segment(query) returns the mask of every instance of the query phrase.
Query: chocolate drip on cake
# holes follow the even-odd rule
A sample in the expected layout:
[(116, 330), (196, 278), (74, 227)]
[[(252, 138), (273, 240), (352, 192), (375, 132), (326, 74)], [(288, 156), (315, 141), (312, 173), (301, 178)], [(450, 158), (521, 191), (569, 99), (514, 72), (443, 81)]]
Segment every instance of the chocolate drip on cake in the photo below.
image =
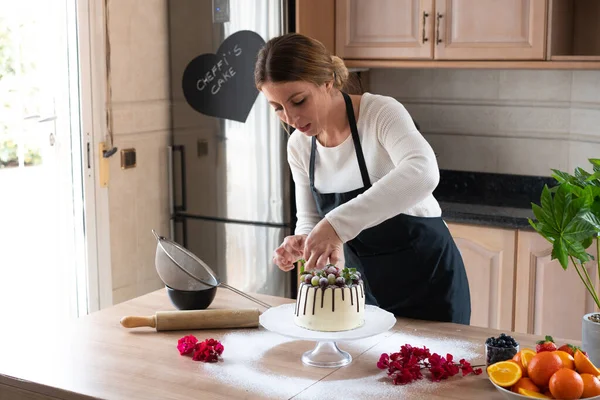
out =
[(359, 284), (361, 291), (361, 298), (365, 297), (364, 296), (363, 290), (363, 286), (362, 283), (359, 283)]
[(307, 300), (308, 296), (309, 288), (311, 287), (307, 286), (306, 285), (306, 290), (304, 298), (304, 300), (303, 315), (306, 315)]
[(341, 289), (342, 301), (346, 301), (344, 299), (344, 295), (345, 291), (343, 287)]
[(300, 287), (300, 288), (296, 305), (295, 315), (298, 316), (299, 314), (300, 303), (302, 298), (302, 290), (304, 287), (303, 283)]
[(321, 300), (321, 308), (325, 307), (324, 306), (324, 299), (325, 289), (323, 288), (321, 288), (322, 293)]
[(336, 311), (335, 310), (335, 304), (334, 306), (335, 300), (335, 288), (336, 290), (335, 286), (332, 290), (332, 312)]
[(357, 306), (357, 312), (359, 312), (359, 304), (360, 304), (358, 300), (358, 290), (357, 286), (354, 286), (355, 292), (356, 290)]
[[(350, 292), (351, 304), (352, 306), (353, 304), (353, 298), (352, 289), (353, 288), (349, 287)], [(358, 297), (357, 300), (358, 302)]]
[(313, 304), (313, 309), (312, 311), (313, 315), (315, 314), (315, 310), (316, 300), (317, 290), (315, 289), (314, 288)]

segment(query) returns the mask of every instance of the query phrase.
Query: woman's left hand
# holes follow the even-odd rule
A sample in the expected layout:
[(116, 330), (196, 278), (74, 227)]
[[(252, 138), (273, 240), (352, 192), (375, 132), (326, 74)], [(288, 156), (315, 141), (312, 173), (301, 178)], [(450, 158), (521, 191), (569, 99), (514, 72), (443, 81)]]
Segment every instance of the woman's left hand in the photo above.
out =
[(322, 269), (329, 263), (334, 265), (343, 260), (343, 243), (327, 219), (323, 218), (312, 230), (305, 241), (304, 254), (304, 259), (307, 260), (305, 266), (305, 270)]

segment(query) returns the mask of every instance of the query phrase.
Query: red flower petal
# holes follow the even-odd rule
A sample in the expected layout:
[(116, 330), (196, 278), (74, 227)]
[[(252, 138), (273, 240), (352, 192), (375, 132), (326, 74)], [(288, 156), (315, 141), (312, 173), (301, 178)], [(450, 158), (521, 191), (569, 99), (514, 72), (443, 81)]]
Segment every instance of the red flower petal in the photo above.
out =
[(409, 344), (402, 345), (399, 352), (389, 354), (385, 353), (381, 354), (377, 364), (378, 369), (387, 369), (387, 374), (392, 380), (395, 385), (403, 385), (419, 379), (423, 379), (422, 370), (427, 368), (430, 373), (430, 379), (433, 381), (440, 381), (453, 376), (461, 372), (463, 376), (472, 373), (477, 376), (483, 372), (481, 368), (473, 369), (470, 363), (463, 359), (456, 363), (452, 354), (447, 354), (443, 357), (436, 353), (432, 353), (424, 346), (421, 348), (414, 347)]
[(196, 344), (198, 341), (198, 339), (192, 335), (188, 335), (183, 337), (178, 340), (177, 348), (179, 351), (181, 356), (182, 355), (191, 353), (194, 349)]

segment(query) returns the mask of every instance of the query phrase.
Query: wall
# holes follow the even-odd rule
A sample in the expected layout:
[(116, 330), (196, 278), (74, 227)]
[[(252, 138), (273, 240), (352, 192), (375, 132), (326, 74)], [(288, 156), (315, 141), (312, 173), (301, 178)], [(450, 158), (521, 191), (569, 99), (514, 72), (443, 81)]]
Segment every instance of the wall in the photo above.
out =
[[(111, 94), (108, 106), (112, 111), (114, 144), (119, 150), (110, 160), (109, 200), (113, 302), (115, 304), (162, 287), (154, 265), (156, 242), (151, 232), (152, 228), (163, 235), (168, 236), (167, 147), (170, 135), (168, 66), (167, 9), (166, 0), (108, 0), (108, 32), (110, 51), (110, 78)], [(120, 164), (120, 150), (132, 147), (137, 150), (137, 168), (122, 170)]]
[(440, 168), (459, 170), (549, 176), (552, 168), (572, 171), (577, 165), (589, 170), (587, 158), (600, 158), (600, 71), (454, 70), (433, 69), (411, 70), (377, 69), (370, 71), (370, 92), (394, 96), (402, 102), (421, 126), (422, 132), (437, 153)]

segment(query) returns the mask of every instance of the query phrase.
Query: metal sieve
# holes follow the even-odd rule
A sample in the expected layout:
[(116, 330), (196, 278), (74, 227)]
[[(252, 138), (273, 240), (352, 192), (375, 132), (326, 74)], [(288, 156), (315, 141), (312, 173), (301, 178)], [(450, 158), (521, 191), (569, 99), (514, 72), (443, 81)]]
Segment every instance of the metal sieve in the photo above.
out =
[(203, 290), (214, 287), (224, 287), (266, 308), (272, 307), (264, 302), (220, 281), (218, 277), (210, 267), (195, 255), (180, 245), (157, 234), (153, 229), (152, 232), (157, 240), (157, 245), (155, 257), (155, 264), (157, 272), (161, 279), (165, 284), (173, 289), (187, 291)]

